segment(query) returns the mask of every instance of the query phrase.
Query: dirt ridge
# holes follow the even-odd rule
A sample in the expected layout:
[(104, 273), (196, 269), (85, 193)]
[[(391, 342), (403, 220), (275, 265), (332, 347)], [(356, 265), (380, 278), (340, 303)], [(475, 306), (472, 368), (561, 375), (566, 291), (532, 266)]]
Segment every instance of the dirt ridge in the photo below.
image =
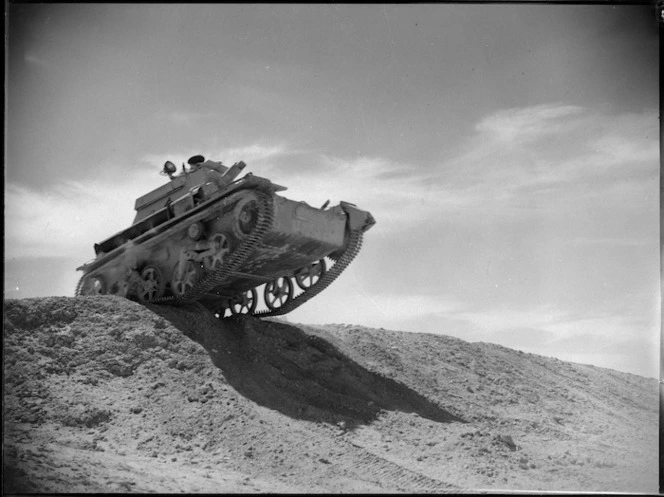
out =
[(201, 306), (142, 306), (115, 296), (8, 300), (4, 304), (4, 460), (6, 492), (94, 492), (98, 491), (167, 492), (460, 492), (467, 490), (657, 491), (658, 384), (655, 379), (524, 353), (489, 343), (471, 343), (444, 335), (421, 334), (337, 324), (310, 326), (249, 317), (220, 321)]

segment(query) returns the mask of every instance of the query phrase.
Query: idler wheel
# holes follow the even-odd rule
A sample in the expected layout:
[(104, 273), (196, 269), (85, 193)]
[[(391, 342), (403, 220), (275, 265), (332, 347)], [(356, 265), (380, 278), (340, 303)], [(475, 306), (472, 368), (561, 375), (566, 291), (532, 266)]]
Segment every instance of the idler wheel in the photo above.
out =
[(255, 311), (257, 304), (257, 291), (253, 288), (242, 293), (238, 294), (230, 300), (230, 310), (232, 315), (247, 314), (251, 314)]
[(325, 273), (326, 271), (326, 265), (324, 259), (322, 259), (299, 269), (295, 273), (295, 279), (299, 287), (303, 290), (305, 290), (316, 284)]
[(182, 296), (192, 289), (198, 280), (200, 269), (200, 264), (188, 259), (183, 268), (182, 274), (178, 279), (179, 266), (179, 262), (174, 266), (173, 277), (171, 283), (171, 289), (176, 296)]
[(273, 311), (281, 307), (293, 297), (293, 285), (291, 279), (288, 277), (279, 277), (265, 285), (264, 296), (265, 302), (268, 308)]
[(142, 282), (137, 287), (137, 296), (140, 302), (146, 302), (152, 301), (163, 296), (165, 288), (165, 281), (162, 273), (160, 269), (154, 266), (146, 266), (141, 273)]
[(223, 233), (218, 233), (209, 238), (209, 242), (214, 244), (214, 254), (203, 258), (203, 265), (206, 271), (211, 271), (222, 266), (227, 255), (230, 251), (230, 245), (227, 237)]
[(81, 288), (80, 293), (82, 295), (90, 296), (97, 295), (102, 295), (107, 293), (107, 290), (105, 280), (101, 276), (97, 275), (98, 276), (87, 277), (84, 282)]

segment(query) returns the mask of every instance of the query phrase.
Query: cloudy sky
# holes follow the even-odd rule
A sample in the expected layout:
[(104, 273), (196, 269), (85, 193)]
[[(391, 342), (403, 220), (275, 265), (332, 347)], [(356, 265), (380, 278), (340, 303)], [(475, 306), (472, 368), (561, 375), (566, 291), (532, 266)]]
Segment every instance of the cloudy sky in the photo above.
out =
[(289, 187), (283, 195), (315, 205), (346, 200), (372, 212), (378, 223), (366, 234), (363, 250), (343, 275), (323, 293), (288, 316), (293, 322), (341, 323), (452, 335), (471, 341), (485, 341), (544, 355), (658, 377), (660, 344), (658, 48), (657, 27), (650, 7), (595, 5), (102, 5), (10, 5), (9, 9), (5, 197), (5, 298), (72, 294), (80, 275), (74, 269), (94, 256), (92, 245), (131, 224), (135, 198), (165, 182), (158, 173), (166, 159), (180, 163), (196, 153), (226, 163), (244, 159), (248, 171)]

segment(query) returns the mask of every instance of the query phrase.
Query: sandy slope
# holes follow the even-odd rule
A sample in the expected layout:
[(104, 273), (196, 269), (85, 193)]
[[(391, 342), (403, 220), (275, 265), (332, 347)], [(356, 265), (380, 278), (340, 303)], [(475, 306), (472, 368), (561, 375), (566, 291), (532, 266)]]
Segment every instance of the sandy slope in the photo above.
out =
[(140, 305), (115, 297), (60, 298), (5, 301), (4, 374), (4, 446), (5, 492), (458, 492), (466, 490), (557, 490), (657, 492), (658, 385), (654, 379), (527, 354), (491, 344), (467, 342), (442, 335), (416, 334), (343, 325), (312, 327), (245, 317), (221, 322), (199, 306), (180, 308)]

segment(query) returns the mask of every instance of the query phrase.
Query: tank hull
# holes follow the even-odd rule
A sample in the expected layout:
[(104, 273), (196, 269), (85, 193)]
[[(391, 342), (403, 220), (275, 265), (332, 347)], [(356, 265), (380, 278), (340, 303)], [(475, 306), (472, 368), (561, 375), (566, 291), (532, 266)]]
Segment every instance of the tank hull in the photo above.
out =
[[(146, 302), (177, 304), (200, 301), (221, 316), (240, 313), (265, 314), (283, 314), (312, 297), (339, 275), (326, 268), (355, 255), (361, 243), (361, 234), (375, 224), (372, 215), (344, 202), (332, 208), (317, 208), (278, 195), (275, 190), (282, 189), (263, 178), (249, 176), (218, 191), (211, 189), (202, 196), (203, 187), (191, 190), (189, 194), (137, 218), (137, 223), (96, 245), (97, 258), (79, 268), (84, 274), (76, 291), (77, 295), (114, 294)], [(258, 310), (259, 291), (266, 309)]]

